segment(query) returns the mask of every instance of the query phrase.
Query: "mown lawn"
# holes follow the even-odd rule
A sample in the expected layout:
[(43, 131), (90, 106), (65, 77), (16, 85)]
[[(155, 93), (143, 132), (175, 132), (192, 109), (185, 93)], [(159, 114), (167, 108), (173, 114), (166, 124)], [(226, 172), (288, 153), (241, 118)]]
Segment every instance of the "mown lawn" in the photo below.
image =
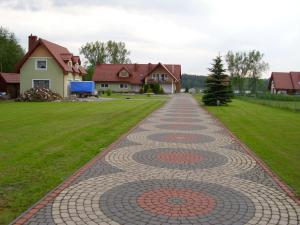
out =
[(241, 100), (243, 100), (247, 101), (264, 105), (269, 106), (275, 107), (278, 108), (292, 110), (290, 111), (300, 112), (300, 101), (288, 101), (276, 100), (262, 99), (250, 97), (240, 97)]
[(229, 106), (219, 107), (205, 107), (216, 116), (238, 137), (247, 145), (262, 159), (270, 166), (272, 170), (282, 178), (287, 184), (293, 188), (298, 196), (300, 195), (300, 128), (300, 114), (296, 112), (272, 107), (240, 100), (234, 100)]
[(104, 98), (109, 98), (126, 99), (143, 99), (152, 100), (163, 99), (167, 99), (171, 97), (168, 95), (160, 95), (152, 94), (148, 96), (147, 94), (143, 94), (121, 93), (112, 93), (109, 96), (105, 93), (100, 96)]
[(0, 224), (6, 224), (12, 220), (38, 200), (46, 193), (55, 187), (79, 168), (91, 159), (104, 148), (114, 141), (122, 134), (127, 131), (147, 115), (162, 105), (166, 100), (133, 100), (129, 101), (125, 100), (116, 100), (104, 102), (35, 103), (26, 103), (4, 102), (0, 103), (0, 159)]

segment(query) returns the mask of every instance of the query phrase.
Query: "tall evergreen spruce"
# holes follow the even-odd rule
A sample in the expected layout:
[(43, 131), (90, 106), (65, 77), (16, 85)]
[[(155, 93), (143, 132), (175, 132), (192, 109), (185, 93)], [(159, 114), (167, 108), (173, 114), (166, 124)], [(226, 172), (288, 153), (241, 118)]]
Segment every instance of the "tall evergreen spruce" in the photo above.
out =
[(228, 102), (231, 102), (232, 93), (231, 88), (230, 81), (229, 77), (225, 74), (224, 73), (225, 71), (221, 56), (217, 56), (214, 60), (213, 58), (212, 68), (209, 68), (210, 74), (207, 79), (206, 82), (206, 88), (204, 92), (204, 95), (202, 99), (205, 105), (227, 105)]

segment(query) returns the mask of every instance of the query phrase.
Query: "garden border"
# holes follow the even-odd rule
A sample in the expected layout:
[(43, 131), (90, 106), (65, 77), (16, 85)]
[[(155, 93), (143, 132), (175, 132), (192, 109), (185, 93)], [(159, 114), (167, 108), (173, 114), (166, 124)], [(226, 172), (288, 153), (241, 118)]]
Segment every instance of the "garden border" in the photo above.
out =
[(210, 112), (203, 106), (198, 103), (199, 107), (200, 107), (206, 111), (209, 115), (213, 117), (218, 124), (229, 133), (232, 138), (244, 149), (247, 154), (251, 156), (266, 173), (270, 176), (283, 191), (299, 205), (300, 205), (300, 197), (297, 197), (297, 196), (291, 187), (286, 184), (278, 175), (274, 173), (271, 169), (263, 160), (258, 157), (256, 153), (252, 150), (237, 137), (230, 129), (225, 126), (225, 124), (212, 113)]
[(133, 131), (137, 128), (153, 114), (159, 110), (167, 104), (172, 98), (171, 97), (161, 106), (150, 113), (126, 132), (119, 137), (112, 143), (105, 148), (72, 174), (56, 187), (48, 192), (44, 196), (11, 222), (10, 225), (23, 225), (38, 212), (42, 209), (49, 203), (57, 197), (62, 191), (70, 186), (72, 182), (92, 166), (99, 160), (103, 158), (112, 150), (122, 141)]

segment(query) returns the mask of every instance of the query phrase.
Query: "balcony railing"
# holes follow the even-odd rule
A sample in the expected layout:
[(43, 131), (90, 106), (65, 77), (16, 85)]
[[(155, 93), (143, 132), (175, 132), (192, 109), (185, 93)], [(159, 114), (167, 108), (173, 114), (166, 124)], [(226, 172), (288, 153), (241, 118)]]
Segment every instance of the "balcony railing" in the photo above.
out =
[(153, 78), (147, 78), (146, 82), (150, 84), (153, 83), (160, 83), (161, 84), (172, 83), (172, 80), (170, 79), (163, 79), (159, 78), (161, 79)]

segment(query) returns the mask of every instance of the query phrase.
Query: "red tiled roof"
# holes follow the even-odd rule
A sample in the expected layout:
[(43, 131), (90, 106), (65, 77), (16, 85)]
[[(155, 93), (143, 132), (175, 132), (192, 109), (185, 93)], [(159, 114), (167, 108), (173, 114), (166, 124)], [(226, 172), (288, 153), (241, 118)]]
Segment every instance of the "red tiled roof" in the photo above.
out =
[(294, 89), (296, 90), (300, 90), (300, 72), (290, 72), (291, 77)]
[[(163, 64), (160, 63), (156, 64), (148, 64), (101, 64), (97, 65), (95, 71), (93, 75), (93, 81), (100, 82), (125, 82), (133, 84), (142, 84), (144, 78), (150, 74), (153, 70), (160, 66), (168, 73), (178, 82), (181, 78), (181, 65)], [(130, 75), (129, 77), (119, 77), (118, 74), (122, 69), (126, 69)]]
[[(70, 67), (66, 61), (65, 63), (66, 60), (71, 59), (72, 59), (72, 53), (70, 53), (68, 49), (64, 47), (51, 42), (44, 39), (39, 38), (39, 39), (35, 44), (25, 55), (22, 59), (17, 66), (17, 72), (19, 72), (22, 66), (34, 51), (39, 45), (44, 45), (65, 73), (71, 72), (72, 74), (73, 70), (74, 69)], [(82, 75), (86, 74), (85, 70), (81, 70), (84, 71), (81, 73)], [(78, 61), (80, 62), (80, 58)], [(77, 72), (80, 73), (79, 71)]]
[(20, 74), (16, 73), (0, 73), (0, 75), (6, 83), (20, 83)]
[[(270, 82), (273, 80), (275, 89), (282, 90), (300, 90), (300, 72), (272, 72), (270, 80)], [(269, 85), (270, 87), (270, 84)]]

